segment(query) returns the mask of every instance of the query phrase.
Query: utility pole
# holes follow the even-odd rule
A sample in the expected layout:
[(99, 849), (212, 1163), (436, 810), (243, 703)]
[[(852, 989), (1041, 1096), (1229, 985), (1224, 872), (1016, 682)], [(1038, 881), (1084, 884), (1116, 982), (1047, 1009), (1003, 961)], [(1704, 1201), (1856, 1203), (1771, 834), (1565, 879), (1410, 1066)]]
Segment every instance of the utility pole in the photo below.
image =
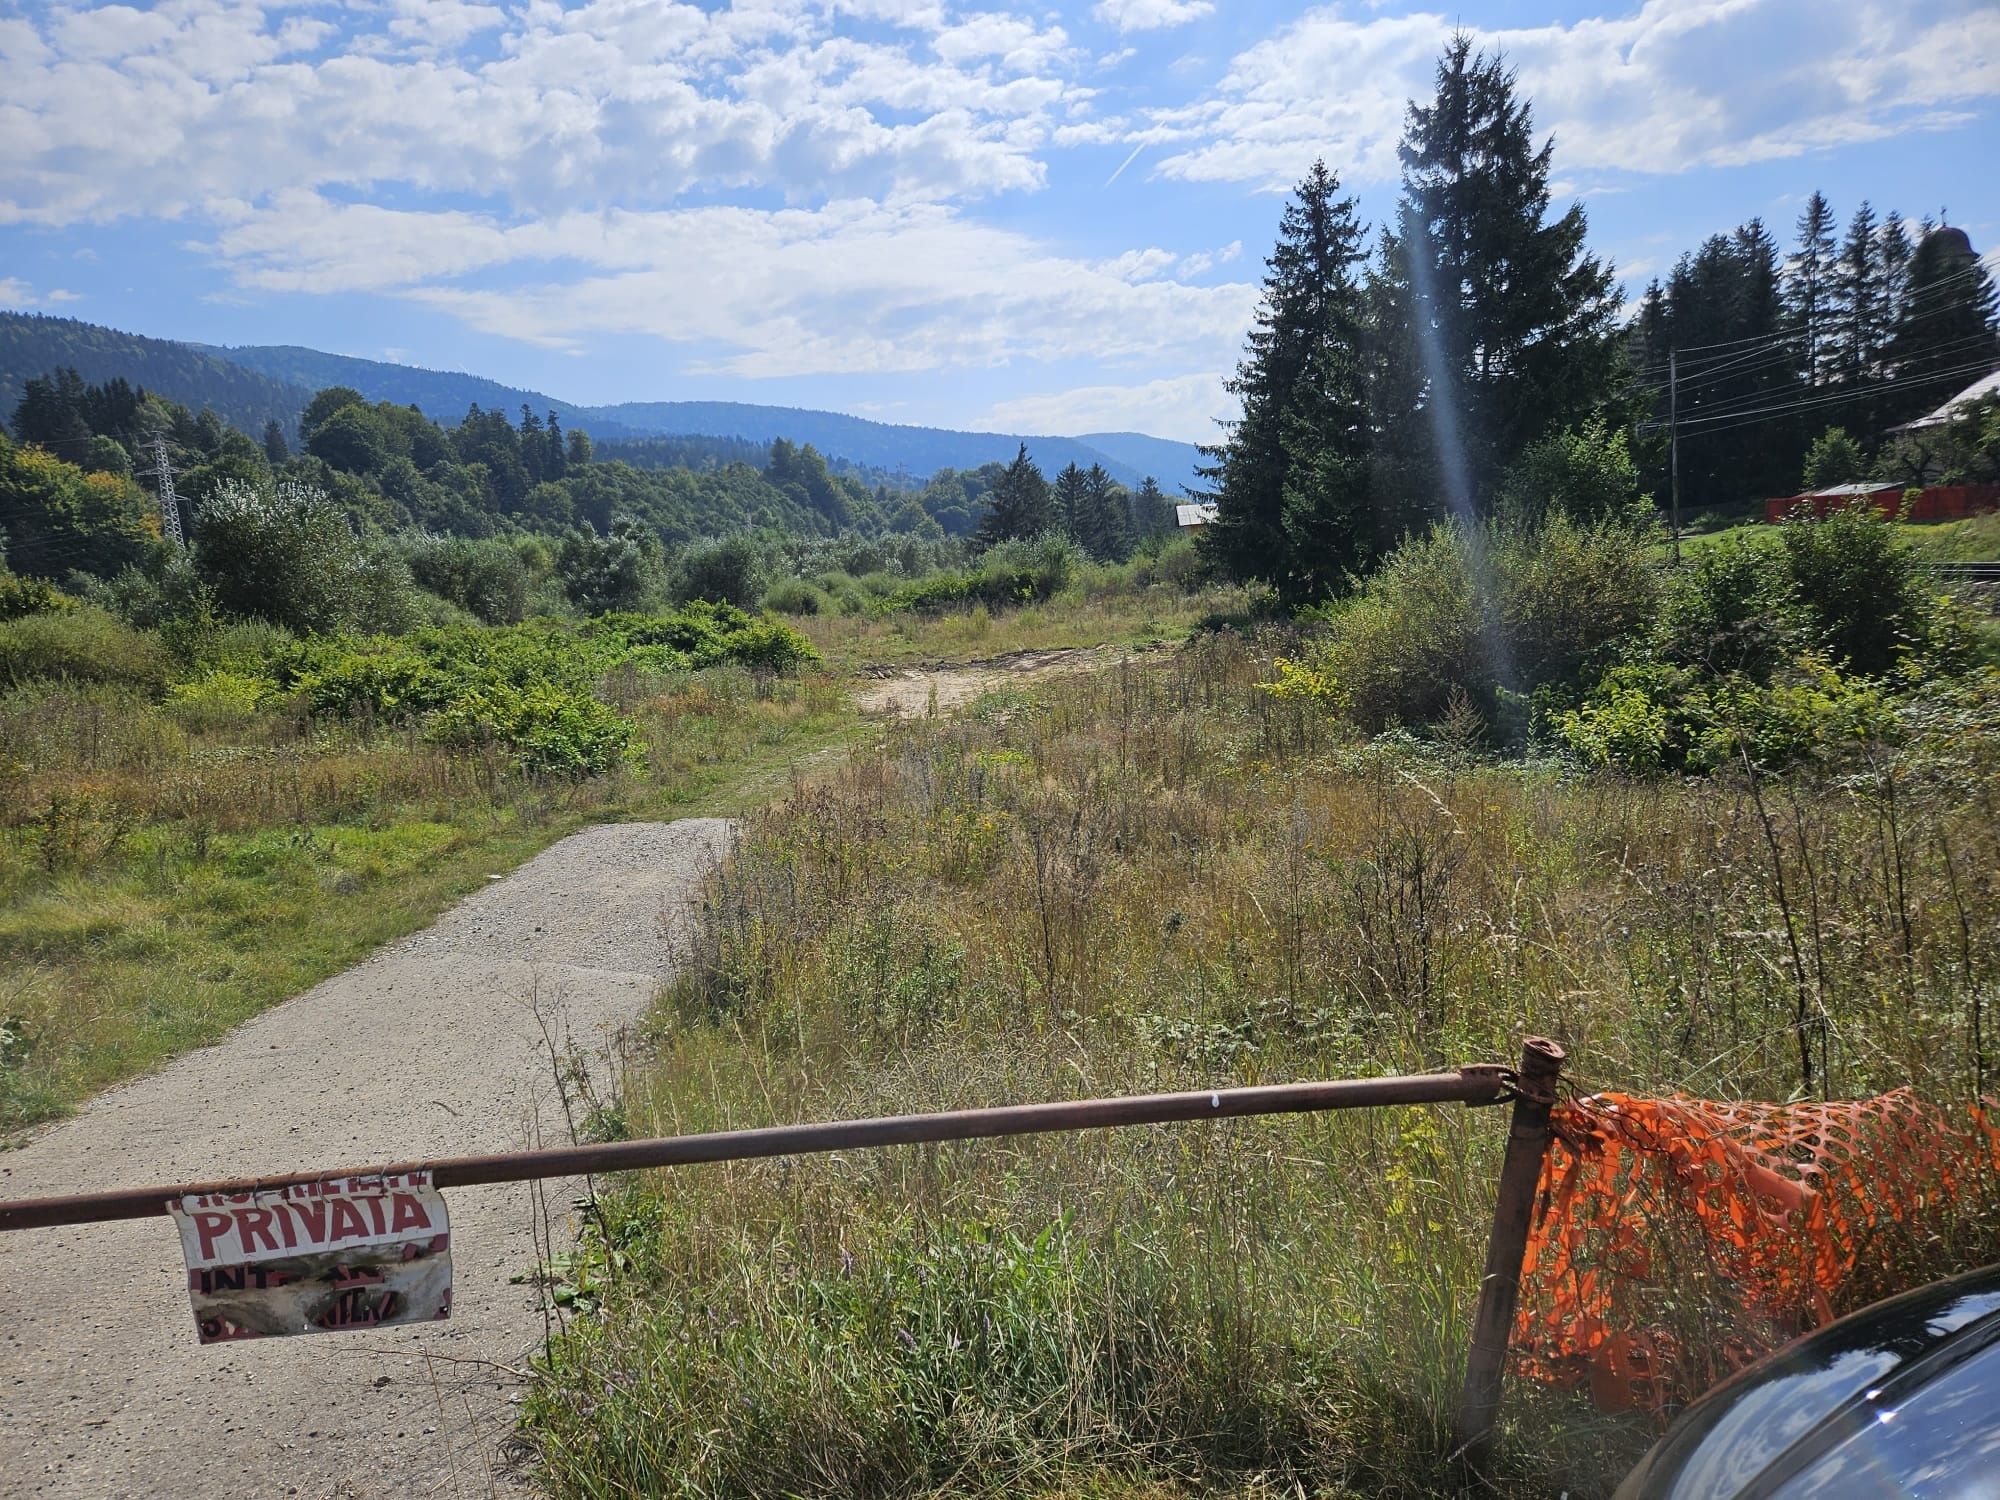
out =
[(186, 544), (182, 527), (177, 497), (173, 485), (173, 472), (169, 462), (164, 437), (155, 441), (155, 477), (164, 538), (177, 547), (185, 549)]
[(1677, 385), (1677, 349), (1670, 347), (1669, 357), (1671, 500), (1672, 561), (1677, 568), (1681, 562), (1681, 518), (1678, 452)]

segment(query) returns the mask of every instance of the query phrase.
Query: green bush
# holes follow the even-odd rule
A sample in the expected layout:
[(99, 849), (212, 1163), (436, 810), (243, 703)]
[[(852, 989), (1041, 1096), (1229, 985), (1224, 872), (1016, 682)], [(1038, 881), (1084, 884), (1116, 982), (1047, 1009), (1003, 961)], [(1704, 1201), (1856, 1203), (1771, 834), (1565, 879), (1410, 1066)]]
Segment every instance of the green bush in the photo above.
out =
[(1643, 491), (1639, 471), (1624, 430), (1610, 428), (1600, 419), (1593, 419), (1580, 428), (1567, 430), (1531, 445), (1503, 477), (1500, 494), (1500, 512), (1516, 525), (1534, 525), (1551, 515), (1561, 515), (1585, 524), (1605, 520), (1651, 519), (1652, 503)]
[(222, 610), (235, 616), (261, 618), (300, 632), (406, 628), (415, 618), (408, 570), (394, 553), (364, 544), (339, 506), (323, 492), (292, 482), (257, 488), (233, 481), (222, 483), (201, 508), (196, 529), (195, 564)]
[(766, 591), (763, 602), (765, 608), (783, 614), (798, 617), (810, 617), (834, 613), (836, 609), (835, 601), (822, 589), (803, 579), (793, 578), (779, 581)]
[(0, 568), (0, 621), (12, 620), (35, 614), (60, 613), (73, 608), (76, 601), (43, 580), (19, 577)]
[(1860, 480), (1866, 475), (1867, 462), (1860, 446), (1843, 428), (1837, 426), (1828, 429), (1810, 445), (1803, 463), (1802, 480), (1804, 490), (1810, 491)]
[(1760, 681), (1805, 646), (1809, 624), (1794, 598), (1781, 545), (1770, 532), (1736, 533), (1690, 555), (1685, 565), (1670, 574), (1650, 634), (1650, 655), (1661, 661), (1714, 674), (1744, 673)]
[(1634, 663), (1611, 668), (1586, 702), (1555, 717), (1556, 738), (1589, 764), (1635, 772), (1706, 772), (1745, 756), (1760, 766), (1778, 767), (1813, 755), (1838, 758), (1859, 743), (1894, 737), (1897, 731), (1892, 697), (1880, 681), (1843, 672), (1825, 658), (1808, 654), (1787, 665), (1765, 683), (1740, 672), (1711, 678), (1691, 669), (1663, 663)]
[(156, 637), (132, 629), (99, 606), (85, 604), (66, 612), (34, 614), (0, 622), (0, 682), (13, 687), (44, 679), (131, 684), (156, 695), (165, 690), (172, 667), (171, 657)]
[(683, 604), (699, 600), (727, 604), (746, 609), (756, 607), (761, 595), (762, 554), (749, 537), (738, 535), (691, 549), (680, 559), (673, 588), (673, 598)]
[(1397, 548), (1354, 597), (1312, 615), (1324, 625), (1279, 685), (1327, 701), (1371, 734), (1392, 725), (1434, 725), (1469, 703), (1489, 727), (1511, 738), (1522, 731), (1516, 699), (1538, 694), (1548, 707), (1573, 700), (1620, 642), (1642, 626), (1658, 591), (1638, 532), (1619, 522), (1579, 525), (1560, 514), (1533, 528), (1439, 526)]
[(935, 614), (982, 604), (994, 609), (1045, 601), (1066, 587), (1088, 561), (1068, 538), (1053, 534), (1030, 540), (1011, 540), (995, 545), (983, 553), (976, 568), (969, 570), (945, 570), (896, 588), (886, 601), (890, 609)]
[(811, 644), (781, 622), (756, 620), (732, 606), (699, 602), (666, 614), (615, 614), (577, 625), (543, 618), (512, 627), (455, 626), (417, 630), (401, 637), (318, 637), (281, 647), (272, 655), (275, 680), (313, 713), (380, 722), (417, 722), (435, 742), (462, 749), (506, 746), (521, 767), (537, 774), (584, 774), (601, 771), (637, 750), (632, 726), (599, 698), (606, 676), (621, 669), (663, 674), (726, 664), (781, 673), (819, 660)]
[(167, 692), (166, 707), (170, 716), (191, 732), (209, 732), (239, 728), (249, 723), (273, 692), (269, 679), (217, 668), (194, 680), (174, 684)]
[(1904, 652), (1923, 649), (1927, 642), (1931, 601), (1921, 564), (1887, 518), (1866, 500), (1833, 511), (1820, 521), (1807, 516), (1790, 519), (1780, 528), (1793, 599), (1826, 651), (1852, 671), (1873, 675), (1889, 671)]
[(416, 583), (487, 624), (514, 624), (524, 618), (532, 579), (529, 566), (516, 548), (499, 539), (424, 536), (406, 545), (405, 557)]
[(545, 683), (521, 687), (504, 681), (476, 685), (447, 702), (427, 723), (425, 733), (431, 741), (462, 751), (501, 745), (509, 751), (517, 768), (533, 775), (574, 777), (602, 773), (640, 751), (635, 724), (599, 700), (576, 689)]

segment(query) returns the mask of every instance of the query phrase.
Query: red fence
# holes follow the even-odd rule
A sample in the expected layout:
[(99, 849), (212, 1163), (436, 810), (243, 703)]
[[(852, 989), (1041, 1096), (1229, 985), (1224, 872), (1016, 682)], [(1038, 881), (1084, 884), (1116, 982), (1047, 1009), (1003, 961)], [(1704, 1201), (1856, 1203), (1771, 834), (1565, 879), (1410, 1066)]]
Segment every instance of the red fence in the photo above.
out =
[[(1905, 519), (1916, 521), (1938, 521), (1953, 520), (2000, 509), (2000, 484), (1927, 486), (1913, 498)], [(1902, 486), (1889, 485), (1861, 494), (1829, 495), (1804, 494), (1766, 500), (1766, 520), (1775, 524), (1806, 508), (1816, 518), (1823, 519), (1829, 512), (1864, 498), (1887, 516), (1901, 515), (1906, 491)]]

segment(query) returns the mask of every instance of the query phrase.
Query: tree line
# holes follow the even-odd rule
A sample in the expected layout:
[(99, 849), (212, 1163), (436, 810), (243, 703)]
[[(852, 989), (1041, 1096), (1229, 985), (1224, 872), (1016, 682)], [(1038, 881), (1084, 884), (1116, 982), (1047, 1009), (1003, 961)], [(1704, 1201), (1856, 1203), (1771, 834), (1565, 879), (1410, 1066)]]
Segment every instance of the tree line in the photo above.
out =
[(1682, 498), (1696, 505), (1793, 493), (1809, 443), (1836, 419), (1870, 433), (1932, 408), (1999, 362), (1993, 283), (1961, 230), (1859, 210), (1836, 246), (1831, 207), (1816, 193), (1801, 220), (1799, 249), (1785, 258), (1759, 221), (1711, 239), (1647, 289), (1636, 317), (1623, 326), (1614, 270), (1588, 249), (1584, 208), (1551, 209), (1552, 139), (1536, 140), (1531, 106), (1507, 66), (1458, 34), (1437, 64), (1432, 98), (1409, 104), (1400, 143), (1400, 201), (1372, 244), (1334, 170), (1316, 161), (1288, 201), (1266, 269), (1261, 304), (1230, 388), (1242, 407), (1202, 470), (1220, 514), (1206, 541), (1214, 560), (1234, 576), (1263, 581), (1292, 603), (1323, 596), (1366, 574), (1402, 539), (1446, 518), (1475, 522), (1558, 504), (1582, 520), (1633, 510), (1664, 487), (1669, 402), (1682, 434)]
[(1858, 435), (1857, 449), (1873, 449), (1901, 424), (1931, 411), (2000, 363), (1995, 285), (1962, 229), (1858, 205), (1841, 234), (1830, 200), (1816, 190), (1797, 219), (1795, 246), (1785, 253), (1759, 218), (1710, 239), (1680, 258), (1667, 278), (1650, 282), (1627, 338), (1633, 377), (1656, 424), (1678, 419), (1683, 498), (1696, 506), (1791, 493), (1809, 448), (1832, 425)]

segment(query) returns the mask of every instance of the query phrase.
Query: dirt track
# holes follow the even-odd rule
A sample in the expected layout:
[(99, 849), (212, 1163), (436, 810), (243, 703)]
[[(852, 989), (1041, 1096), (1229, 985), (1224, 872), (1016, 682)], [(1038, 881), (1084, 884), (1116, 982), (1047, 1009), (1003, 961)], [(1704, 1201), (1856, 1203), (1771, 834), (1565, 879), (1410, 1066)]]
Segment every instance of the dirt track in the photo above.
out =
[[(597, 827), (571, 837), (448, 912), (437, 924), (235, 1030), (226, 1040), (108, 1094), (22, 1149), (0, 1155), (0, 1196), (10, 1197), (515, 1148), (564, 1136), (542, 1025), (549, 1018), (591, 1053), (644, 1006), (671, 959), (666, 925), (728, 842), (728, 823), (703, 819)], [(504, 1462), (520, 1365), (544, 1333), (535, 1289), (509, 1280), (536, 1262), (537, 1201), (528, 1184), (455, 1190), (449, 1195), (456, 1276), (453, 1318), (441, 1325), (199, 1347), (175, 1236), (168, 1219), (0, 1235), (0, 1495), (481, 1495), (526, 1493), (526, 1480)], [(559, 1227), (574, 1194), (558, 1182), (545, 1195)]]
[[(856, 691), (856, 702), (865, 710), (900, 717), (920, 717), (932, 711), (942, 713), (963, 705), (1002, 684), (1085, 670), (1110, 663), (1120, 653), (1106, 645), (1019, 651), (989, 658), (959, 662), (937, 662), (870, 669), (872, 680)], [(1136, 655), (1157, 648), (1141, 646), (1131, 652)]]

